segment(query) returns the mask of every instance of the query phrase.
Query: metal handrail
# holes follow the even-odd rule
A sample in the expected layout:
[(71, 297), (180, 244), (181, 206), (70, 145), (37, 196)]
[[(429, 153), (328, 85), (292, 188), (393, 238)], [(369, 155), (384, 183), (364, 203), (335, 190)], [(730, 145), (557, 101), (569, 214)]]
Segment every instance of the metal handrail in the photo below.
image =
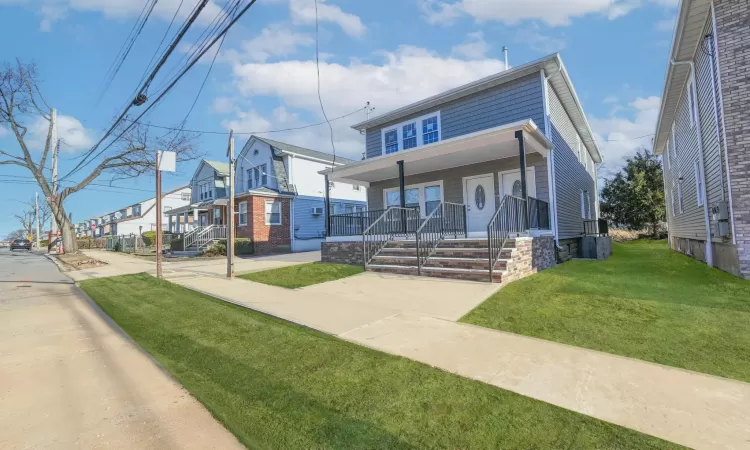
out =
[(501, 201), (500, 205), (493, 216), (488, 225), (489, 281), (493, 282), (493, 270), (506, 243), (512, 233), (519, 233), (528, 230), (528, 219), (527, 202), (522, 198), (505, 195)]
[(210, 225), (203, 230), (197, 237), (197, 247), (199, 250), (205, 248), (210, 244), (217, 240), (223, 239), (227, 238), (227, 225)]
[(390, 240), (398, 236), (409, 236), (416, 233), (420, 219), (419, 208), (412, 208), (390, 207), (362, 233), (363, 245), (363, 264), (365, 268)]
[(529, 226), (531, 228), (542, 230), (550, 230), (551, 223), (550, 225), (549, 203), (545, 201), (528, 196)]
[(366, 211), (341, 214), (334, 214), (329, 216), (329, 236), (353, 236), (362, 234), (371, 224), (375, 220), (381, 216), (387, 210), (370, 210)]
[(420, 275), (422, 266), (432, 254), (442, 240), (444, 240), (446, 235), (454, 234), (455, 235), (462, 234), (467, 237), (466, 222), (466, 205), (447, 202), (441, 202), (428, 216), (417, 230), (415, 236), (417, 251), (417, 268)]
[(186, 249), (192, 246), (196, 241), (198, 234), (207, 227), (201, 226), (196, 226), (190, 231), (186, 233), (183, 239), (183, 245)]

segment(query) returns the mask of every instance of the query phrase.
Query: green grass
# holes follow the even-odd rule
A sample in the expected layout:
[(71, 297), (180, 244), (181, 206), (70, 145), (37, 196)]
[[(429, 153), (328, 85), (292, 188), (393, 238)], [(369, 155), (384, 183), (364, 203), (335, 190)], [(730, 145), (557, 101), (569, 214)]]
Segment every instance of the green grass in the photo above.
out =
[(397, 449), (436, 448), (475, 449), (486, 448), (520, 449), (549, 448), (601, 449), (672, 448), (676, 446), (648, 436), (399, 357), (388, 355), (203, 295), (143, 274), (84, 281), (80, 286), (143, 348), (149, 352), (249, 448), (281, 448)]
[(571, 261), (513, 283), (491, 297), (463, 318), (464, 322), (697, 371), (750, 382), (750, 281), (742, 280), (668, 249), (665, 241), (643, 240), (614, 245), (614, 255), (607, 261)]
[(287, 288), (294, 289), (343, 278), (358, 274), (364, 272), (361, 266), (315, 262), (313, 263), (301, 264), (263, 271), (244, 274), (237, 277), (256, 282)]

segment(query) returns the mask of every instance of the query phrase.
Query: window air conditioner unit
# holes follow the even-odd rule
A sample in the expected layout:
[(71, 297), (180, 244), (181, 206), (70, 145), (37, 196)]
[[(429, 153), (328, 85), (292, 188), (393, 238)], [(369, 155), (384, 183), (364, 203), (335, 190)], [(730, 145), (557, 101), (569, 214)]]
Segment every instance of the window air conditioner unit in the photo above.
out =
[(322, 215), (323, 213), (323, 207), (313, 207), (312, 210), (312, 214), (315, 215)]

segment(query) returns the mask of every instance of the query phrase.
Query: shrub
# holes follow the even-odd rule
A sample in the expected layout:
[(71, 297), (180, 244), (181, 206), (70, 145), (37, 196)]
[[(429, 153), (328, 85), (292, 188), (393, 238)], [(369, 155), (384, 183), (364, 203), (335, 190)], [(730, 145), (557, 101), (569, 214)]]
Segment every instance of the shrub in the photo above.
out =
[(227, 254), (226, 240), (221, 240), (205, 251), (204, 251), (203, 255), (209, 257), (224, 256), (228, 255)]
[[(254, 248), (252, 240), (245, 238), (235, 238), (235, 255), (250, 255), (254, 253)], [(211, 257), (216, 256), (227, 256), (227, 240), (223, 239), (218, 241), (215, 245), (205, 251), (203, 255)]]
[(156, 231), (149, 231), (142, 233), (142, 239), (145, 246), (151, 246), (155, 245), (156, 239)]

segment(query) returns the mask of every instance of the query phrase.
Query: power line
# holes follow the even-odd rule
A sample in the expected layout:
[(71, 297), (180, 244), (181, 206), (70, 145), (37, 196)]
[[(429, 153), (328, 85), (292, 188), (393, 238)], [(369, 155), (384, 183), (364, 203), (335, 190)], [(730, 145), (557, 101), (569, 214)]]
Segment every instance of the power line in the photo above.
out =
[(318, 8), (318, 0), (314, 0), (315, 8), (315, 23), (316, 45), (315, 49), (316, 57), (317, 88), (317, 93), (322, 113), (328, 124), (330, 133), (330, 139), (333, 151), (332, 168), (335, 167), (336, 151), (334, 142), (333, 129), (327, 117), (324, 107), (321, 94), (320, 77), (319, 50), (319, 31)]
[[(275, 133), (299, 130), (322, 125), (351, 116), (362, 111), (360, 107), (359, 109), (338, 117), (329, 120), (303, 126), (280, 129), (261, 131), (234, 132), (234, 135), (251, 135)], [(146, 123), (142, 124), (155, 128), (176, 131), (182, 131), (190, 133), (202, 134), (225, 135), (229, 135), (229, 132), (210, 130), (200, 130), (186, 129), (179, 127), (171, 127)], [(123, 119), (129, 121), (136, 121), (129, 119)]]
[[(168, 58), (175, 49), (180, 41), (208, 2), (208, 0), (202, 0), (196, 5), (191, 14), (157, 64), (146, 81), (143, 84), (136, 99), (127, 105), (125, 109), (115, 122), (98, 142), (89, 150), (81, 161), (69, 172), (62, 178), (63, 180), (77, 172), (88, 164), (87, 160), (109, 136), (124, 118), (129, 110), (146, 90)], [(118, 139), (133, 126), (131, 124), (108, 145), (92, 159), (96, 159)], [(153, 105), (153, 104), (138, 118), (143, 116)]]

